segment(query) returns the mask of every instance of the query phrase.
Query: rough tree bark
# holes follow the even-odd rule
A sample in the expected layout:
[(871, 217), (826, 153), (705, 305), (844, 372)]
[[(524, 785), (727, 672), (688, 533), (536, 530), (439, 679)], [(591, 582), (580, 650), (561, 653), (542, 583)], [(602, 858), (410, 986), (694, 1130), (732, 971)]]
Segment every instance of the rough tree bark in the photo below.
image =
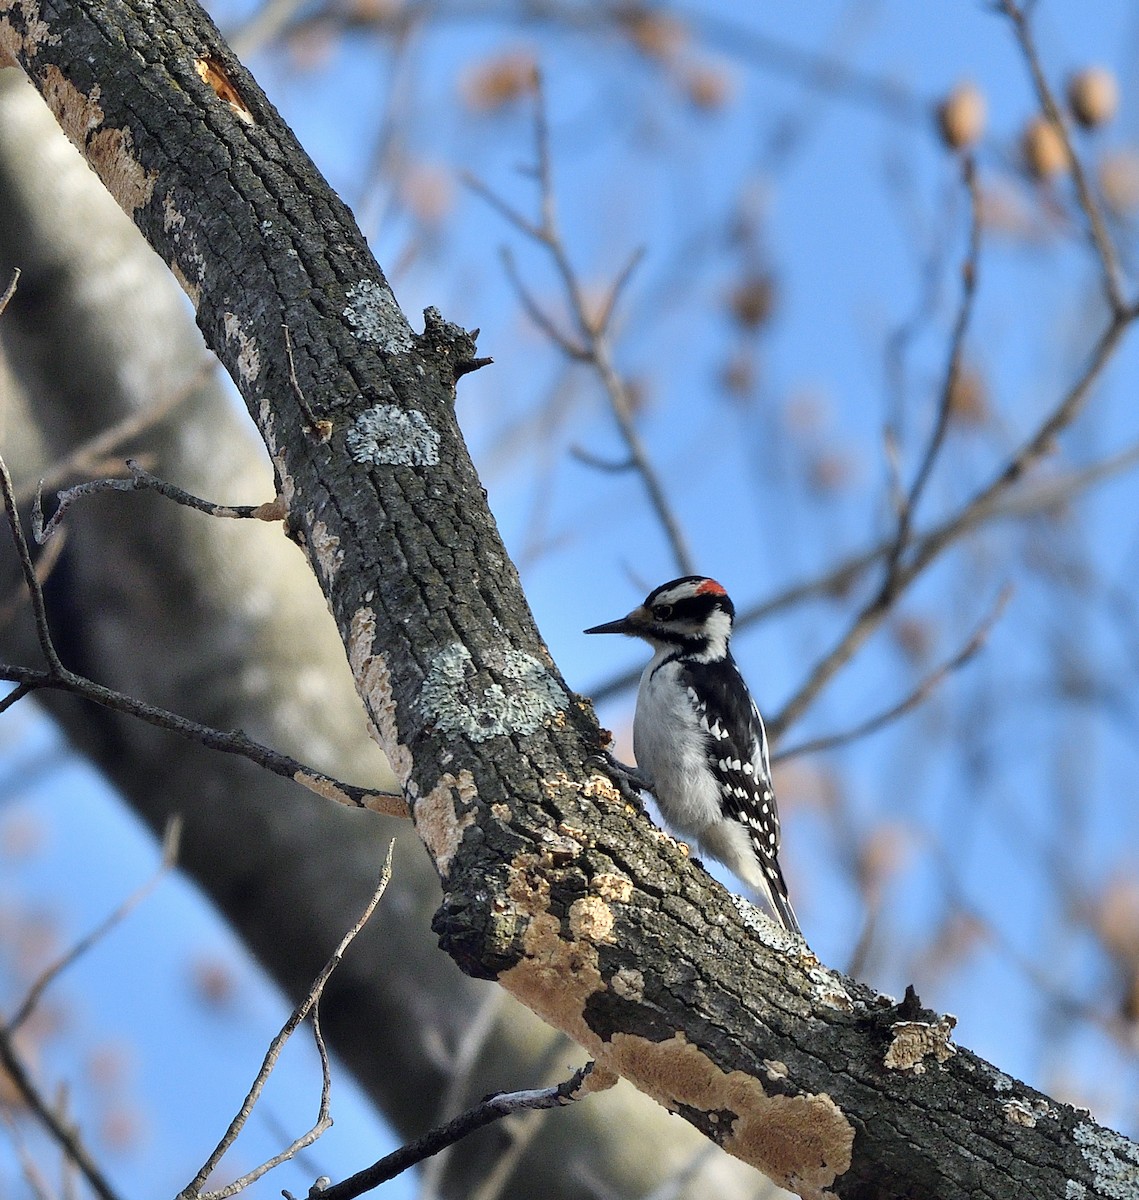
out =
[[(565, 1076), (572, 1051), (559, 1033), (485, 982), (466, 979), (436, 947), (428, 925), (441, 897), (438, 877), (410, 823), (321, 803), (300, 788), (240, 761), (64, 696), (40, 696), (75, 745), (106, 773), (141, 816), (159, 831), (175, 812), (184, 818), (181, 865), (205, 889), (284, 990), (298, 1000), (371, 891), (389, 837), (397, 835), (396, 871), (384, 901), (325, 990), (323, 1027), (330, 1043), (396, 1129), (409, 1139), (501, 1088), (542, 1086)], [(179, 287), (66, 138), (21, 71), (0, 70), (0, 278), (21, 267), (20, 288), (0, 323), (0, 344), (27, 401), (0, 383), (4, 455), (18, 482), (32, 488), (45, 471), (109, 427), (143, 416), (149, 423), (111, 456), (140, 455), (156, 472), (200, 495), (253, 504), (272, 496), (272, 475), (262, 445), (221, 384)], [(270, 525), (216, 521), (151, 496), (99, 498), (70, 514), (63, 556), (49, 581), (49, 612), (65, 662), (110, 686), (215, 726), (243, 728), (259, 740), (343, 778), (389, 788), (395, 783), (371, 737), (328, 609), (303, 555)], [(708, 1143), (628, 1086), (562, 1112), (542, 1114), (523, 1140), (499, 1126), (467, 1139), (450, 1153), (436, 1183), (439, 1196), (471, 1197), (490, 1175), (513, 1173), (499, 1195), (570, 1200), (588, 1177), (610, 1196), (645, 1196), (681, 1171), (688, 1179), (677, 1200), (755, 1198), (757, 1177), (740, 1163), (702, 1153)], [(0, 625), (0, 657), (35, 663), (38, 650), (30, 622)], [(179, 394), (182, 400), (159, 419), (153, 409)]]
[[(205, 336), (238, 383), (273, 458), (290, 534), (304, 545), (331, 606), (362, 698), (444, 882), (443, 902), (434, 920), (443, 946), (467, 973), (492, 979), (587, 1048), (603, 1068), (626, 1077), (732, 1152), (805, 1196), (1119, 1196), (1137, 1189), (1139, 1147), (950, 1045), (950, 1023), (912, 1001), (894, 1005), (828, 969), (688, 862), (586, 764), (598, 737), (590, 706), (568, 691), (546, 653), (485, 503), (452, 412), (454, 385), (474, 356), (473, 340), (429, 312), (424, 335), (413, 334), (354, 225), (204, 15), (191, 4), (2, 0), (0, 42), (42, 91), (62, 125), (188, 290)], [(291, 329), (299, 394), (290, 381), (282, 325)], [(332, 434), (307, 420), (301, 395)]]

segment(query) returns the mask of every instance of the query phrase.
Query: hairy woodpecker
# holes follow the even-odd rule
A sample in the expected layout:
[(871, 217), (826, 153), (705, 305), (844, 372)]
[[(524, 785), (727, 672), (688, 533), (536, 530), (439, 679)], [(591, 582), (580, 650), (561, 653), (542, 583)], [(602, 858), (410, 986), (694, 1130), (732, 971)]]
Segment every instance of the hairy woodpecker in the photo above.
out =
[(655, 651), (641, 677), (634, 721), (634, 749), (638, 769), (627, 774), (633, 784), (651, 787), (665, 821), (681, 836), (692, 840), (760, 894), (786, 929), (802, 936), (778, 860), (780, 826), (771, 776), (765, 726), (729, 648), (735, 609), (722, 584), (704, 576), (687, 576), (659, 586), (626, 617), (585, 630), (586, 634), (615, 633), (643, 638)]

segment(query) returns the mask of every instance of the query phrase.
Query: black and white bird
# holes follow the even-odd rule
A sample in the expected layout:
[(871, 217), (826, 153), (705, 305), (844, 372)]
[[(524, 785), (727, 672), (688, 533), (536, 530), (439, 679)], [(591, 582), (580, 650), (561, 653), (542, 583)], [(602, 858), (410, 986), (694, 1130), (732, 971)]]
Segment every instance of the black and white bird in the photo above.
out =
[(704, 576), (687, 576), (659, 586), (626, 617), (585, 630), (587, 634), (616, 633), (643, 638), (656, 652), (641, 676), (634, 720), (634, 749), (638, 769), (628, 774), (632, 783), (651, 787), (664, 820), (682, 837), (696, 841), (705, 853), (720, 861), (764, 899), (786, 929), (801, 936), (778, 860), (780, 825), (772, 783), (765, 726), (729, 648), (735, 609), (722, 584)]

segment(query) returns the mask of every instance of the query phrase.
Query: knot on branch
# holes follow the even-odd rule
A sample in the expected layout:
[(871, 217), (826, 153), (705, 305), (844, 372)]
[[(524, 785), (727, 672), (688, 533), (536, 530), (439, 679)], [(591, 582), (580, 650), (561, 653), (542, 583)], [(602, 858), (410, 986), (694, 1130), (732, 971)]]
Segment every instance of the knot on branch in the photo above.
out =
[(445, 319), (436, 307), (428, 307), (424, 312), (424, 331), (419, 340), (422, 348), (446, 360), (449, 366), (453, 383), (464, 375), (490, 364), (493, 358), (476, 356), (478, 329), (467, 331), (460, 326)]

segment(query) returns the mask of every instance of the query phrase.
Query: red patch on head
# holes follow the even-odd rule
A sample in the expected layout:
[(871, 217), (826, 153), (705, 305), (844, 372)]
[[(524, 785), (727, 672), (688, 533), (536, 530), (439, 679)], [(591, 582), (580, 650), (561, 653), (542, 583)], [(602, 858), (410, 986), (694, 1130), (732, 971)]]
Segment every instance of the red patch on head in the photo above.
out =
[(726, 589), (716, 581), (711, 579), (706, 579), (694, 589), (696, 595), (710, 595), (727, 596)]

